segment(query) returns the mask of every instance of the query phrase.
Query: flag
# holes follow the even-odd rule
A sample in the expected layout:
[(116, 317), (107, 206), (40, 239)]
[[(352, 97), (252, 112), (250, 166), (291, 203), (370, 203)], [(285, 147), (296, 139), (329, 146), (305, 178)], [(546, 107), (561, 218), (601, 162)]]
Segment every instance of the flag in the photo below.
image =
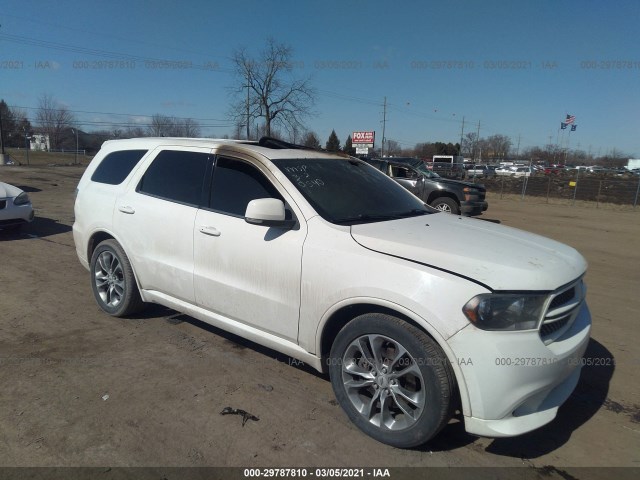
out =
[(576, 117), (572, 115), (567, 114), (566, 117), (566, 119), (564, 123), (569, 124), (573, 124), (575, 120)]
[(573, 124), (572, 126), (571, 124), (571, 130), (569, 131), (576, 131), (577, 127), (577, 125)]
[(561, 123), (561, 127), (559, 128), (564, 129), (566, 129), (567, 125), (566, 123), (562, 122)]

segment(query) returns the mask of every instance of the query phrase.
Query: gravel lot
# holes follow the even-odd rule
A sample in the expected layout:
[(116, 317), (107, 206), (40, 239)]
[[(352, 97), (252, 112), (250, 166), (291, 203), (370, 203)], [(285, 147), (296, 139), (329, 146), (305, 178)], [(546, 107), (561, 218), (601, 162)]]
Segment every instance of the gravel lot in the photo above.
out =
[[(457, 418), (431, 443), (419, 450), (399, 450), (377, 443), (356, 430), (337, 406), (328, 379), (286, 357), (156, 305), (135, 319), (114, 319), (100, 312), (92, 298), (88, 273), (78, 263), (72, 239), (73, 193), (83, 167), (42, 167), (0, 167), (0, 179), (29, 191), (36, 209), (36, 220), (18, 235), (0, 235), (0, 466), (414, 466), (521, 466), (538, 469), (545, 478), (580, 478), (570, 468), (581, 466), (617, 466), (640, 467), (639, 328), (640, 294), (640, 211), (554, 205), (489, 196), (489, 208), (483, 218), (548, 236), (576, 247), (589, 260), (588, 296), (593, 318), (592, 338), (579, 386), (553, 423), (535, 432), (513, 439), (490, 439), (468, 436)], [(242, 425), (242, 417), (219, 414), (226, 407), (241, 408), (260, 418)]]

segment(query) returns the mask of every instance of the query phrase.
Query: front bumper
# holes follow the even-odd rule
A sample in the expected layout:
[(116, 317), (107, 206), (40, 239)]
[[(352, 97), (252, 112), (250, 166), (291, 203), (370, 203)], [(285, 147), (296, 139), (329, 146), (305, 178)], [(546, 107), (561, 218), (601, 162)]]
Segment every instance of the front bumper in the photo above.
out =
[(488, 209), (488, 202), (484, 201), (463, 201), (460, 205), (461, 215), (474, 216), (479, 215)]
[(20, 205), (13, 205), (13, 198), (7, 198), (5, 199), (0, 199), (0, 219), (0, 229), (7, 227), (24, 224), (33, 221), (34, 215), (33, 207), (31, 203)]
[(501, 437), (519, 435), (543, 426), (554, 419), (558, 409), (568, 398), (578, 383), (582, 362), (582, 357), (588, 345), (591, 325), (591, 318), (588, 306), (584, 303), (570, 328), (552, 343), (545, 346), (537, 331), (519, 332), (494, 332), (482, 331), (470, 325), (449, 339), (449, 344), (456, 355), (468, 395), (470, 410), (464, 412), (466, 430), (470, 433), (490, 437)]

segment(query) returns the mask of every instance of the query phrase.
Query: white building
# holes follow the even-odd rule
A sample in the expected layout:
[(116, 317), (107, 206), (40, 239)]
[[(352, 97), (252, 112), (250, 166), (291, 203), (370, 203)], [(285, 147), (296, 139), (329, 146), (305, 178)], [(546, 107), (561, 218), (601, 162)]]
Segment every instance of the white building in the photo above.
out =
[(640, 159), (629, 159), (626, 168), (629, 170), (640, 168)]
[(30, 149), (34, 151), (50, 151), (50, 142), (48, 134), (33, 134), (30, 138)]

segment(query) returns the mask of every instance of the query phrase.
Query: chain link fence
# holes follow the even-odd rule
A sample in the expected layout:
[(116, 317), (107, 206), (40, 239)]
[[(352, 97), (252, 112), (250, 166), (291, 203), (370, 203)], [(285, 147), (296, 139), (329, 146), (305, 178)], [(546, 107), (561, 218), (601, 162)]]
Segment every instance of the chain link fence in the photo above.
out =
[(605, 207), (610, 205), (625, 206), (636, 209), (639, 200), (640, 186), (640, 176), (632, 175), (617, 176), (601, 174), (597, 175), (589, 174), (581, 174), (576, 172), (572, 175), (533, 175), (529, 177), (497, 176), (491, 178), (471, 177), (466, 181), (484, 184), (489, 193), (502, 197), (517, 195), (523, 199), (531, 197), (547, 203), (560, 203), (573, 206), (576, 202), (588, 202), (595, 208)]

